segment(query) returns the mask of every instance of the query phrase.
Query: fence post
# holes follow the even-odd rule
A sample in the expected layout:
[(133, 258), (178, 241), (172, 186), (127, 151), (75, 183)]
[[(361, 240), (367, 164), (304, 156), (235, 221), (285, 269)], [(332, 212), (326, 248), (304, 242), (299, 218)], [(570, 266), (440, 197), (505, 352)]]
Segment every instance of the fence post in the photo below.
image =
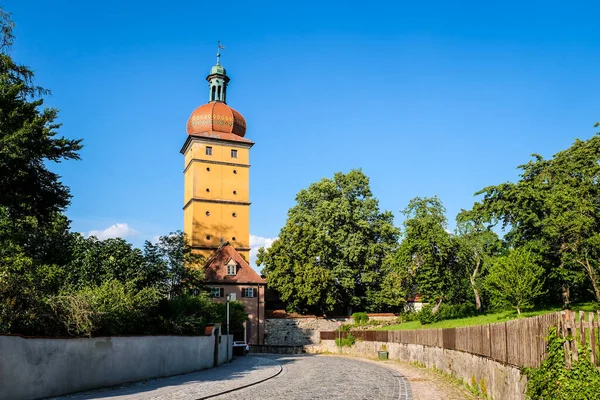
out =
[(571, 349), (573, 361), (578, 361), (578, 353), (577, 332), (577, 327), (576, 323), (575, 318), (576, 313), (573, 311), (569, 311), (569, 315), (570, 329), (571, 330), (570, 335), (573, 339), (572, 343), (571, 344)]
[(585, 312), (580, 310), (579, 314), (580, 322), (579, 320), (580, 332), (581, 345), (585, 347), (586, 341), (585, 322)]
[(565, 340), (563, 346), (564, 347), (565, 363), (567, 369), (571, 368), (570, 344), (571, 343), (567, 339), (568, 335), (567, 332), (568, 314), (567, 316), (568, 311), (562, 311), (561, 314), (560, 332), (560, 336)]
[(596, 363), (596, 344), (594, 320), (594, 313), (590, 312), (588, 318), (588, 325), (590, 332), (590, 345), (591, 351), (590, 358), (591, 362), (595, 367)]

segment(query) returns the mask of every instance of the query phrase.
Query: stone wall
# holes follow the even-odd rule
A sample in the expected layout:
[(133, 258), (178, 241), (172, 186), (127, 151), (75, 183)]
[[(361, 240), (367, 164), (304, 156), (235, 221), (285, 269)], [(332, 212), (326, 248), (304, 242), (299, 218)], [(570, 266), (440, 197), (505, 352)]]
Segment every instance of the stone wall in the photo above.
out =
[[(264, 345), (273, 346), (293, 346), (314, 345), (320, 343), (320, 331), (333, 331), (338, 329), (338, 323), (347, 324), (353, 324), (354, 320), (350, 317), (335, 317), (331, 318), (319, 317), (302, 317), (298, 318), (269, 318), (265, 320), (265, 332)], [(390, 315), (369, 315), (370, 320), (391, 321), (396, 320), (396, 316)]]
[[(351, 347), (341, 347), (342, 354), (372, 358), (376, 356), (384, 343), (389, 354), (388, 358), (409, 362), (417, 362), (429, 368), (436, 368), (457, 377), (470, 385), (474, 377), (478, 384), (483, 380), (487, 389), (487, 393), (495, 400), (525, 400), (526, 377), (522, 376), (517, 367), (507, 365), (482, 357), (458, 351), (420, 345), (409, 344), (358, 341)], [(307, 352), (329, 352), (336, 353), (340, 352), (340, 348), (336, 346), (334, 340), (323, 340), (319, 346), (307, 346)]]
[[(70, 339), (36, 338), (25, 338), (17, 336), (0, 336), (0, 399), (26, 400), (57, 396), (130, 382), (185, 373), (212, 367), (215, 359), (215, 340), (221, 339), (219, 361), (224, 362), (230, 357), (225, 350), (227, 338), (213, 335), (198, 337), (158, 336), (134, 337), (109, 337)], [(230, 343), (234, 339), (230, 336)]]
[(265, 336), (264, 345), (289, 346), (296, 346), (303, 345), (318, 344), (320, 340), (320, 331), (332, 331), (338, 329), (338, 322), (344, 324), (353, 322), (353, 318), (329, 318), (307, 317), (303, 318), (265, 319)]

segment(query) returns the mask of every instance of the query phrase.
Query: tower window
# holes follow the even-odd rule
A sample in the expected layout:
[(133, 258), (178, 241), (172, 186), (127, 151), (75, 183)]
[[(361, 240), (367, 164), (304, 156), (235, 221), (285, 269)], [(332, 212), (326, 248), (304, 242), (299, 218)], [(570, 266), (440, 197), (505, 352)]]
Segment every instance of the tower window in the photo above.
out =
[(232, 237), (232, 240), (235, 241), (236, 241), (236, 237)]
[(207, 146), (206, 149), (206, 155), (212, 155), (212, 148), (211, 146)]
[(232, 214), (233, 217), (237, 217), (237, 215), (235, 212), (233, 213)]
[(206, 211), (206, 216), (210, 216), (210, 212), (208, 211)]
[(207, 167), (206, 170), (209, 171), (210, 171), (210, 167)]
[(237, 174), (237, 170), (233, 170), (233, 173), (236, 174)]
[(238, 153), (237, 150), (232, 149), (231, 152), (231, 158), (237, 158)]
[(212, 89), (211, 101), (214, 101), (216, 98), (216, 86), (213, 86)]
[(221, 97), (221, 88), (219, 85), (218, 90), (218, 100), (222, 100)]
[(237, 191), (234, 190), (233, 193), (235, 196), (237, 193)]
[(209, 236), (208, 234), (206, 237), (206, 240), (210, 240), (211, 238), (210, 234)]
[(208, 188), (207, 187), (206, 192), (210, 192), (210, 189)]

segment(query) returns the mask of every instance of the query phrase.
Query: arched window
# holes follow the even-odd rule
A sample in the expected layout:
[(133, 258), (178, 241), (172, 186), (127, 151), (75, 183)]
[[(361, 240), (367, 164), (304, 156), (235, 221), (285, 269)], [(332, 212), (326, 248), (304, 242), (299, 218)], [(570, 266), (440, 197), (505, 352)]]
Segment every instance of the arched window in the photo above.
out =
[(213, 86), (212, 88), (211, 101), (215, 101), (216, 99), (216, 86)]
[(217, 100), (218, 100), (222, 101), (221, 92), (221, 86), (219, 86), (217, 91), (218, 95)]

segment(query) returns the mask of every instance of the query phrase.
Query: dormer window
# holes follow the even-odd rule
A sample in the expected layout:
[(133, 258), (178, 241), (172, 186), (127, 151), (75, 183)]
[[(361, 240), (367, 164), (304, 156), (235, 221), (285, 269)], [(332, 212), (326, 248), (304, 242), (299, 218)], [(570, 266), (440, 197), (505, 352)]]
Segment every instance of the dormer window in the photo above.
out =
[(237, 263), (232, 259), (231, 258), (227, 264), (227, 275), (230, 276), (235, 276), (237, 273)]

